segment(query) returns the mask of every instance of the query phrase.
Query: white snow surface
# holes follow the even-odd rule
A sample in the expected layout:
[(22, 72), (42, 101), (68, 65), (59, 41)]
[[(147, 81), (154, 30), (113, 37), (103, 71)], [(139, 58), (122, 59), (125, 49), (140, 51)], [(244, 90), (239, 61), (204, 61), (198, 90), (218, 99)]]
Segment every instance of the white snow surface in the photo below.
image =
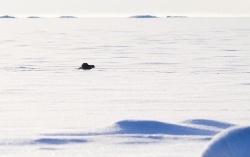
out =
[[(249, 132), (240, 129), (230, 130), (235, 127), (250, 126), (250, 28), (250, 18), (168, 18), (146, 19), (122, 18), (78, 18), (70, 19), (50, 18), (18, 19), (0, 19), (0, 75), (1, 79), (0, 88), (0, 156), (19, 157), (33, 156), (40, 157), (58, 156), (63, 157), (73, 156), (96, 157), (106, 156), (113, 157), (164, 157), (209, 157), (207, 152), (214, 155), (221, 148), (220, 152), (227, 154), (232, 151), (242, 152), (245, 156), (249, 145), (245, 145), (244, 140), (239, 139), (236, 147), (231, 140), (234, 135), (238, 136), (238, 132), (248, 138)], [(89, 70), (76, 70), (84, 62), (95, 65), (95, 69)], [(230, 147), (225, 148), (225, 141), (229, 141)]]
[(205, 151), (203, 155), (203, 157), (249, 157), (250, 143), (250, 126), (246, 127), (236, 127), (230, 128), (224, 131), (223, 131), (214, 137), (208, 147)]

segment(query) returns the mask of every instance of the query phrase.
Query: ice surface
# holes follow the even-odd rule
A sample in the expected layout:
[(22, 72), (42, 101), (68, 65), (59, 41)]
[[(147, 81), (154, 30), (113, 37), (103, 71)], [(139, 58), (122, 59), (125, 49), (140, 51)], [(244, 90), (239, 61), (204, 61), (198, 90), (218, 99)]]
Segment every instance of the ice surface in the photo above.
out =
[[(249, 126), (250, 98), (250, 66), (249, 45), (250, 41), (249, 18), (182, 18), (170, 19), (162, 18), (142, 20), (137, 20), (129, 18), (78, 18), (71, 20), (56, 18), (41, 18), (37, 20), (32, 20), (25, 18), (18, 18), (11, 20), (1, 19), (0, 32), (0, 74), (1, 78), (0, 89), (0, 155), (13, 157), (28, 156), (111, 156), (134, 156), (138, 157), (155, 156), (188, 157), (200, 157), (204, 149), (212, 138), (225, 129), (236, 126)], [(94, 64), (97, 68), (86, 71), (76, 69), (84, 62)]]
[(234, 127), (226, 130), (215, 136), (211, 141), (208, 147), (203, 154), (203, 157), (249, 157), (250, 143), (250, 127), (248, 126), (246, 127)]

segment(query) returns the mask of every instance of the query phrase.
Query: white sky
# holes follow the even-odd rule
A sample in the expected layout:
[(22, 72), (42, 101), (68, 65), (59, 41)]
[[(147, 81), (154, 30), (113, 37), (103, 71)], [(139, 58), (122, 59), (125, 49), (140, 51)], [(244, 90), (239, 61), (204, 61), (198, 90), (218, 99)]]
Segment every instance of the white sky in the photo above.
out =
[(116, 16), (142, 14), (160, 15), (164, 16), (173, 14), (177, 15), (187, 15), (191, 14), (202, 15), (214, 14), (235, 15), (250, 15), (250, 0), (0, 0), (0, 15), (11, 15), (15, 16), (20, 15), (47, 15), (51, 16), (56, 15), (98, 15), (102, 16), (109, 15), (118, 15)]

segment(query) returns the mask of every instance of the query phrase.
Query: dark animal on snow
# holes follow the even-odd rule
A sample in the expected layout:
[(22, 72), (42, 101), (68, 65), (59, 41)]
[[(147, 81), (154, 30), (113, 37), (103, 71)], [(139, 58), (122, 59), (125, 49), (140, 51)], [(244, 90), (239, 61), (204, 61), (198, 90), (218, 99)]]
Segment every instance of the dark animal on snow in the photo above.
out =
[(84, 63), (81, 65), (82, 66), (77, 69), (89, 70), (93, 68), (95, 68), (95, 66), (93, 65), (89, 65), (88, 63)]

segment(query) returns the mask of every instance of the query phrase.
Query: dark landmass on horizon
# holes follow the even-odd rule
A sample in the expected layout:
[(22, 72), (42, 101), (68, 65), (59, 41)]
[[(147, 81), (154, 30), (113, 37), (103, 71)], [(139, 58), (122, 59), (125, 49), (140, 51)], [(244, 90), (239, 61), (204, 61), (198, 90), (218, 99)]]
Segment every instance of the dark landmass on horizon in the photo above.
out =
[(151, 15), (137, 15), (129, 17), (130, 18), (158, 18), (158, 17)]
[(15, 18), (17, 17), (6, 15), (2, 16), (0, 16), (0, 18)]

